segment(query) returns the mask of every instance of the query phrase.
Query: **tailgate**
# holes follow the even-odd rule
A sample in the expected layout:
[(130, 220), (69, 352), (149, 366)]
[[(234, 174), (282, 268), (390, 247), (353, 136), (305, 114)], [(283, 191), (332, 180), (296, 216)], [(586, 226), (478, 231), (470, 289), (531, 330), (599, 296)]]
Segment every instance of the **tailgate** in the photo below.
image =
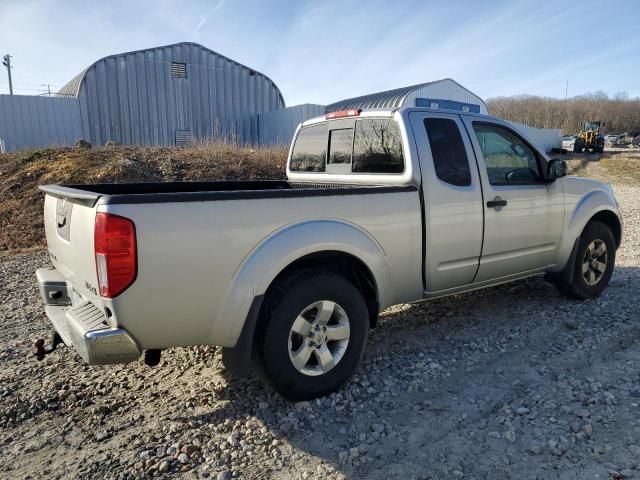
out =
[(59, 272), (72, 287), (75, 292), (99, 305), (98, 286), (94, 250), (94, 227), (98, 195), (63, 187), (45, 186), (40, 189), (46, 192), (44, 207), (44, 223), (48, 249), (52, 263)]

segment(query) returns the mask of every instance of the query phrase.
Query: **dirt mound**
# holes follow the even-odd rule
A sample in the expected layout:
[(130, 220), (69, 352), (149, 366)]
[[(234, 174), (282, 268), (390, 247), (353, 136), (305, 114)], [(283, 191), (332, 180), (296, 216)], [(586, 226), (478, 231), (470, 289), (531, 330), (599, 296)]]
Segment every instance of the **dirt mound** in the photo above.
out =
[(287, 152), (284, 147), (255, 149), (224, 144), (209, 144), (187, 148), (114, 146), (89, 149), (65, 148), (36, 150), (0, 155), (0, 251), (45, 246), (42, 213), (44, 195), (36, 188), (43, 184), (67, 184), (182, 181), (195, 180), (284, 179)]

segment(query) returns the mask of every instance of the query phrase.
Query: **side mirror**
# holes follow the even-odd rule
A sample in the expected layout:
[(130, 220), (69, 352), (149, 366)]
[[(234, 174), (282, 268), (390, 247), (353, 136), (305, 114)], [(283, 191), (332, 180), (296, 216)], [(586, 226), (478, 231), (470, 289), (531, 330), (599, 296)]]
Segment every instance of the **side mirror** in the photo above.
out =
[(553, 159), (549, 161), (547, 168), (547, 178), (551, 180), (555, 180), (559, 178), (563, 177), (567, 175), (567, 165), (565, 161), (560, 159)]

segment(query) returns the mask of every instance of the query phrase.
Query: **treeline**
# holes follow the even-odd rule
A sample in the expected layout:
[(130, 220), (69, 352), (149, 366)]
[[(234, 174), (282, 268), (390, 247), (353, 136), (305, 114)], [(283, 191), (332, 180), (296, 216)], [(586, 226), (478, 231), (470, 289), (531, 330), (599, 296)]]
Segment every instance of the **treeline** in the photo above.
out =
[(580, 130), (580, 124), (585, 121), (598, 121), (605, 122), (604, 132), (614, 134), (640, 130), (640, 98), (629, 98), (624, 94), (619, 94), (610, 99), (604, 92), (582, 96), (573, 97), (566, 100), (554, 98), (523, 95), (511, 97), (498, 97), (489, 99), (487, 103), (490, 114), (505, 119), (540, 128), (561, 128), (565, 134), (576, 133)]

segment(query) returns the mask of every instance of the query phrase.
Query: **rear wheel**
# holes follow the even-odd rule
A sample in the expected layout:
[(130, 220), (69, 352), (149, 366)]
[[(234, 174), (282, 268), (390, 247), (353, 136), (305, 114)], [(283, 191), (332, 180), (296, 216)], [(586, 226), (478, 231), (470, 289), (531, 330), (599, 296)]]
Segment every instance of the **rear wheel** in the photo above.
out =
[(340, 275), (330, 272), (303, 270), (292, 275), (274, 287), (265, 301), (257, 334), (253, 353), (254, 367), (261, 380), (290, 400), (306, 400), (326, 395), (336, 390), (352, 375), (360, 361), (368, 334), (369, 324), (368, 311), (361, 293), (353, 284)]
[(565, 267), (565, 269), (572, 269), (572, 275), (568, 275), (569, 272), (563, 272), (554, 278), (554, 282), (560, 291), (574, 298), (583, 299), (596, 298), (608, 285), (614, 268), (616, 251), (616, 243), (611, 229), (603, 223), (594, 221), (587, 224), (579, 240), (576, 254), (573, 263)]

